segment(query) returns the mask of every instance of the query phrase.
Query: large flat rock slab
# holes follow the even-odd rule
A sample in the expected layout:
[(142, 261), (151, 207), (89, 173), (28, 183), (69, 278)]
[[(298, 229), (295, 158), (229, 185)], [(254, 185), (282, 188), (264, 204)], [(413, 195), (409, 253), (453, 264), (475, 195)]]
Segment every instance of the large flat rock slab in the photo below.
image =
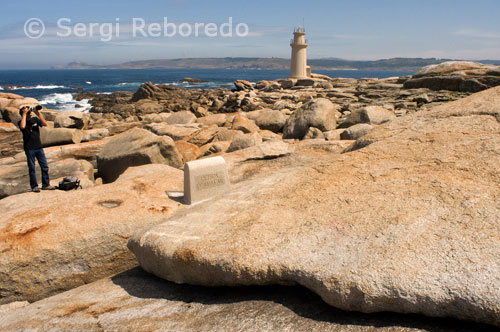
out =
[(166, 191), (182, 190), (183, 172), (165, 165), (147, 165), (128, 169), (114, 184), (98, 186), (89, 189), (66, 192), (59, 191), (21, 194), (0, 200), (0, 303), (28, 300), (35, 301), (59, 292), (73, 288), (125, 270), (137, 264), (134, 255), (127, 250), (126, 242), (132, 234), (160, 222), (182, 205), (169, 199)]
[(165, 222), (135, 235), (128, 244), (144, 269), (170, 281), (209, 286), (237, 285), (300, 284), (319, 294), (325, 302), (338, 308), (366, 312), (391, 311), (468, 319), (500, 326), (500, 148), (500, 88), (494, 88), (432, 110), (397, 119), (376, 129), (355, 145), (356, 151), (339, 155), (323, 153), (307, 159), (296, 155), (281, 158), (281, 167), (267, 170), (235, 184), (232, 192), (176, 213)]
[(315, 294), (301, 287), (287, 287), (273, 286), (269, 287), (215, 288), (179, 285), (165, 281), (150, 275), (139, 269), (134, 269), (113, 277), (104, 279), (31, 304), (15, 303), (4, 309), (0, 306), (0, 332), (23, 331), (140, 331), (201, 332), (268, 332), (283, 331), (306, 332), (372, 332), (376, 331), (393, 332), (420, 332), (427, 331), (442, 332), (493, 331), (488, 326), (453, 320), (433, 319), (415, 315), (411, 316), (386, 313), (380, 314), (366, 314), (345, 312), (327, 305)]

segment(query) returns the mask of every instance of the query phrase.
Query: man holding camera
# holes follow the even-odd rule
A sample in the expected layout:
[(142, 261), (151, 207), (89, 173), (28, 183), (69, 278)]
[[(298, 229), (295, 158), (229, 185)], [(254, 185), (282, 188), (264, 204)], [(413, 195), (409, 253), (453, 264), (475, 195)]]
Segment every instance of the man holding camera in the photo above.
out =
[[(19, 127), (22, 131), (23, 137), (24, 148), (27, 159), (31, 190), (34, 192), (41, 192), (36, 179), (35, 158), (37, 159), (41, 169), (42, 177), (42, 190), (54, 190), (56, 187), (51, 186), (49, 180), (48, 165), (42, 146), (40, 138), (40, 126), (44, 127), (48, 125), (40, 111), (43, 107), (39, 105), (33, 108), (26, 106), (21, 107), (20, 110), (21, 121), (19, 123)], [(37, 117), (32, 116), (33, 112)]]

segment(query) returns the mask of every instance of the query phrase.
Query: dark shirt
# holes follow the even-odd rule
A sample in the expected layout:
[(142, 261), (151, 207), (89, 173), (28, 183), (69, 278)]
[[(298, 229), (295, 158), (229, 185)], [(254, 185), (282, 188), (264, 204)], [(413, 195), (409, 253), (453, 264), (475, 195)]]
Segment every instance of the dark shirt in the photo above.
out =
[[(40, 138), (40, 128), (42, 124), (40, 119), (36, 117), (29, 118), (31, 119), (26, 119), (26, 127), (23, 129), (21, 129), (23, 136), (24, 150), (36, 150), (42, 148), (42, 144)], [(20, 126), (20, 121), (18, 125)]]

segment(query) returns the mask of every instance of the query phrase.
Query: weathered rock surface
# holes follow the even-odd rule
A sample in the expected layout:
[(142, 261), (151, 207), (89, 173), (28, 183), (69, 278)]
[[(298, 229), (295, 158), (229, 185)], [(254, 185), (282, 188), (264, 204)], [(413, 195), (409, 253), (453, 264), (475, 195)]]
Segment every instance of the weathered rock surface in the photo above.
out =
[(319, 129), (322, 131), (327, 131), (335, 129), (336, 125), (336, 109), (330, 100), (322, 98), (308, 102), (290, 116), (286, 122), (283, 131), (283, 138), (296, 138), (301, 139), (305, 136), (309, 129), (309, 127), (314, 127)]
[(260, 112), (256, 118), (255, 117), (255, 122), (261, 129), (265, 130), (269, 130), (276, 133), (281, 132), (286, 122), (287, 118), (281, 111), (277, 110), (264, 110)]
[(256, 125), (254, 121), (242, 115), (236, 115), (233, 120), (231, 128), (234, 130), (238, 130), (241, 131), (246, 134), (253, 133), (259, 131), (259, 127)]
[(177, 141), (176, 140), (175, 145), (178, 151), (179, 151), (183, 158), (183, 162), (185, 163), (196, 159), (201, 156), (202, 152), (201, 152), (200, 148), (193, 144), (183, 141)]
[(362, 137), (370, 132), (374, 127), (371, 125), (367, 123), (361, 123), (354, 125), (341, 132), (340, 135), (341, 139), (346, 140), (356, 140)]
[(227, 152), (231, 152), (239, 150), (244, 149), (261, 144), (262, 142), (262, 138), (258, 132), (254, 132), (254, 133), (243, 134), (241, 133), (235, 136), (230, 145), (227, 151)]
[(89, 189), (66, 192), (56, 191), (16, 195), (0, 200), (0, 209), (2, 213), (0, 220), (0, 303), (28, 300), (33, 301), (82, 285), (127, 269), (137, 264), (135, 259), (125, 246), (127, 239), (135, 232), (160, 222), (180, 205), (169, 199), (165, 191), (182, 190), (183, 172), (165, 165), (147, 165), (129, 169), (113, 184), (98, 186)]
[(180, 124), (190, 124), (196, 122), (196, 116), (192, 113), (189, 111), (180, 111), (182, 112), (178, 112), (174, 113), (167, 118), (166, 122), (171, 125)]
[(316, 295), (300, 287), (289, 287), (277, 286), (271, 287), (209, 288), (174, 284), (152, 276), (137, 268), (31, 304), (18, 303), (0, 316), (0, 331), (121, 331), (224, 332), (268, 332), (283, 331), (306, 332), (314, 331), (343, 332), (422, 332), (426, 331), (443, 332), (452, 332), (493, 331), (492, 327), (466, 322), (386, 313), (378, 314), (367, 314), (344, 312), (327, 305)]
[(208, 143), (212, 142), (212, 141), (216, 135), (218, 133), (219, 129), (217, 125), (210, 125), (208, 126), (203, 128), (193, 133), (184, 139), (188, 142), (196, 145), (200, 147)]
[(124, 133), (112, 137), (102, 149), (97, 157), (97, 166), (99, 174), (106, 183), (112, 182), (129, 167), (153, 163), (158, 164), (164, 164), (178, 168), (182, 167), (182, 156), (177, 149), (174, 142), (170, 137), (164, 136), (158, 136), (144, 129), (134, 128)]
[(244, 80), (238, 80), (234, 82), (234, 84), (237, 90), (240, 91), (252, 90), (254, 89), (252, 84), (248, 81)]
[(82, 142), (88, 142), (101, 140), (109, 136), (109, 130), (105, 128), (95, 128), (97, 129), (85, 130), (83, 134)]
[(187, 137), (200, 129), (200, 125), (193, 124), (185, 125), (170, 125), (166, 123), (153, 123), (144, 127), (148, 130), (159, 136), (167, 136), (171, 137), (174, 141), (181, 140), (185, 139)]
[(500, 78), (499, 74), (494, 74), (499, 72), (500, 67), (496, 66), (486, 65), (479, 63), (463, 61), (451, 61), (435, 65), (426, 66), (420, 70), (409, 80), (404, 83), (404, 88), (410, 89), (421, 88), (428, 88), (432, 90), (447, 90), (465, 92), (476, 92), (500, 85)]
[(78, 129), (62, 128), (58, 128), (42, 127), (40, 130), (40, 138), (42, 143), (44, 147), (56, 146), (60, 145), (73, 144), (78, 144), (83, 140), (84, 136), (84, 132)]
[(380, 106), (368, 106), (354, 111), (346, 117), (345, 121), (339, 127), (347, 128), (356, 124), (362, 123), (377, 124), (381, 124), (390, 121), (396, 117), (394, 113)]
[(14, 124), (10, 123), (0, 123), (0, 144), (1, 148), (0, 153), (0, 158), (9, 157), (17, 153), (23, 149), (23, 140), (21, 131)]
[[(0, 198), (25, 192), (30, 189), (28, 170), (27, 164), (22, 162), (9, 166), (5, 166), (0, 169)], [(56, 179), (68, 176), (73, 176), (82, 179), (94, 180), (94, 168), (92, 164), (85, 160), (67, 159), (59, 160), (49, 163), (49, 175), (53, 186), (57, 185)], [(36, 170), (38, 182), (41, 186), (41, 173), (38, 163), (36, 163)]]
[(54, 120), (54, 128), (68, 128), (83, 129), (87, 129), (89, 120), (91, 116), (82, 112), (76, 111), (59, 111)]
[(369, 312), (389, 311), (453, 317), (472, 320), (500, 326), (500, 213), (498, 177), (500, 170), (500, 88), (493, 88), (462, 100), (400, 118), (378, 127), (359, 141), (352, 152), (339, 155), (317, 153), (314, 158), (300, 158), (296, 155), (280, 158), (280, 169), (271, 168), (235, 184), (232, 192), (178, 212), (167, 221), (146, 231), (138, 233), (127, 243), (144, 269), (165, 279), (177, 282), (211, 286), (226, 285), (300, 284), (319, 294), (325, 302), (342, 309)]

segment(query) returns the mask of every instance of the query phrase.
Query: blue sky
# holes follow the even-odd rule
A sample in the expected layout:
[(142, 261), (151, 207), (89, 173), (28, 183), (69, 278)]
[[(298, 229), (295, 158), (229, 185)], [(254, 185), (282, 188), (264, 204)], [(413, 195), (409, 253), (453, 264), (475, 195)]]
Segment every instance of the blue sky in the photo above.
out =
[[(143, 0), (139, 1), (93, 0), (80, 1), (66, 0), (25, 0), (21, 1), (3, 1), (0, 16), (0, 68), (46, 68), (56, 64), (65, 64), (71, 61), (80, 61), (95, 64), (111, 64), (134, 60), (192, 57), (256, 56), (267, 57), (290, 57), (289, 41), (294, 27), (305, 22), (309, 44), (308, 53), (310, 58), (335, 57), (349, 59), (375, 59), (397, 57), (428, 57), (466, 59), (500, 59), (500, 1), (492, 0), (460, 1), (442, 0), (399, 1), (393, 0), (310, 1), (278, 0), (229, 1), (217, 0)], [(163, 27), (164, 17), (178, 28), (183, 22), (193, 29), (195, 23), (203, 24), (214, 23), (218, 28), (232, 17), (233, 37), (207, 37), (202, 27), (199, 35), (165, 37)], [(24, 35), (25, 22), (31, 18), (39, 18), (45, 23), (45, 33), (40, 39), (30, 39)], [(133, 17), (144, 20), (147, 38), (137, 32), (133, 35)], [(248, 25), (249, 33), (243, 37), (236, 35), (235, 26), (241, 23)], [(150, 36), (147, 27), (156, 23), (161, 29), (159, 37)], [(83, 23), (85, 28), (76, 35), (74, 28), (76, 23)], [(94, 34), (90, 37), (90, 23), (94, 23)], [(60, 18), (69, 19), (57, 25)], [(115, 24), (109, 28), (102, 23)], [(116, 28), (117, 17), (120, 25)], [(70, 34), (64, 38), (60, 34)]]

